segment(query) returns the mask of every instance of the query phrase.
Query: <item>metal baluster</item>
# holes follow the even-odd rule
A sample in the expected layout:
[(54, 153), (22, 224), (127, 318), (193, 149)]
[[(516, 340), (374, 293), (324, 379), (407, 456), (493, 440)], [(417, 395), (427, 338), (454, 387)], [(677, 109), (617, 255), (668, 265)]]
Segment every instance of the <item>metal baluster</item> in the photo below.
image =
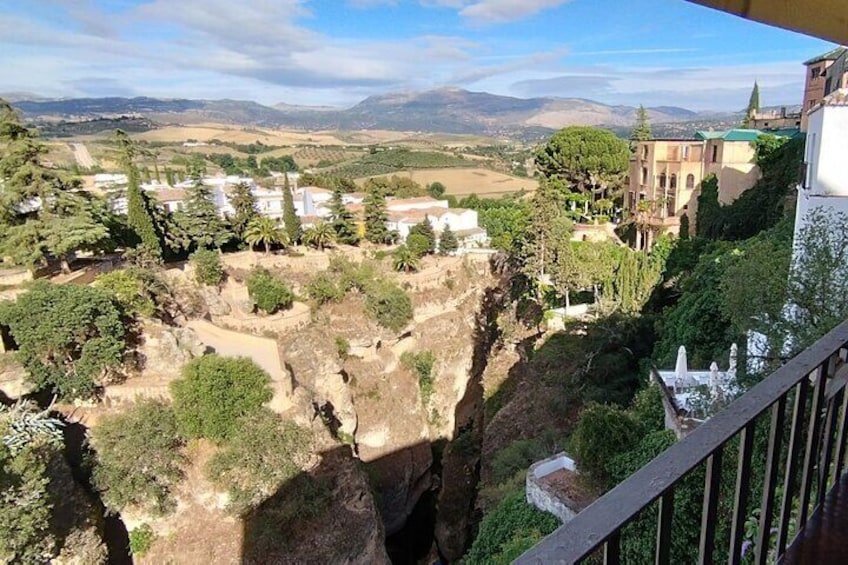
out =
[(750, 466), (756, 419), (752, 419), (740, 432), (740, 448), (738, 460), (733, 518), (732, 520), (729, 562), (734, 565), (738, 565), (741, 561), (741, 548), (743, 539), (747, 505), (750, 488)]
[(778, 533), (777, 552), (778, 556), (782, 555), (787, 545), (789, 523), (791, 518), (795, 476), (796, 474), (805, 418), (804, 413), (809, 385), (808, 379), (804, 378), (796, 385), (789, 447), (784, 477), (780, 519), (778, 527)]
[(671, 529), (673, 513), (674, 491), (673, 487), (665, 492), (661, 497), (658, 518), (658, 527), (656, 547), (656, 557), (655, 561), (657, 565), (665, 565), (670, 563), (671, 535)]
[(809, 421), (800, 494), (800, 511), (798, 521), (798, 530), (802, 529), (806, 524), (809, 512), (809, 506), (815, 463), (818, 458), (819, 439), (822, 421), (821, 413), (826, 385), (826, 374), (823, 364), (815, 372), (816, 381), (814, 386), (812, 407)]
[(701, 532), (699, 554), (699, 565), (711, 565), (713, 561), (714, 544), (720, 486), (723, 446), (720, 446), (707, 460), (706, 467), (705, 486), (701, 524)]
[(609, 537), (604, 545), (604, 565), (620, 565), (620, 530), (618, 530)]
[(760, 510), (760, 519), (755, 562), (759, 564), (765, 564), (768, 558), (770, 535), (774, 505), (774, 497), (779, 468), (779, 457), (783, 439), (783, 431), (786, 402), (786, 393), (772, 407), (766, 468), (764, 478), (765, 482)]

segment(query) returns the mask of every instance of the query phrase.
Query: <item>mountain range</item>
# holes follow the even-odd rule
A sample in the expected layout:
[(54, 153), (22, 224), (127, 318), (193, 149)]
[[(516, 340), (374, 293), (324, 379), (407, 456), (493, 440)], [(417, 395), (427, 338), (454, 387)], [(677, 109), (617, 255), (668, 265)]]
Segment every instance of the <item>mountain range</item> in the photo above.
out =
[[(600, 125), (619, 128), (631, 125), (635, 120), (636, 108), (622, 105), (613, 106), (586, 99), (545, 97), (524, 99), (452, 88), (442, 88), (437, 90), (401, 92), (372, 96), (347, 109), (279, 104), (271, 107), (250, 101), (226, 100), (163, 99), (146, 97), (126, 98), (18, 99), (12, 103), (30, 120), (83, 120), (130, 115), (140, 116), (162, 124), (211, 122), (250, 126), (283, 127), (310, 130), (328, 129), (337, 130), (378, 129), (466, 134), (501, 135), (530, 130), (552, 130), (571, 125)], [(679, 107), (661, 106), (646, 109), (653, 124), (737, 120), (739, 113), (696, 112)]]

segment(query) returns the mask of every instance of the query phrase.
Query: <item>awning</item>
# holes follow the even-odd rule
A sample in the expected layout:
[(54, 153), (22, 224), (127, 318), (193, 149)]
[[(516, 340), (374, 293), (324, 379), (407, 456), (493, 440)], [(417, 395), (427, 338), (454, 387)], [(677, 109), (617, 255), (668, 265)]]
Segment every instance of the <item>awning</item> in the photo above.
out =
[(845, 0), (687, 0), (691, 2), (716, 9), (759, 22), (810, 35), (841, 44), (848, 44), (848, 11)]

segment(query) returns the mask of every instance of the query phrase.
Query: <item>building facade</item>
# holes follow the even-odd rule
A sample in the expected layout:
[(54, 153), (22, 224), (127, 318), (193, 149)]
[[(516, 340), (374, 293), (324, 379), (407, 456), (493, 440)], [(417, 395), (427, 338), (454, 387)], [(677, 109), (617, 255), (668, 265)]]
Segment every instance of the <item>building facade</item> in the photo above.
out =
[(807, 69), (802, 111), (801, 130), (807, 131), (809, 118), (808, 114), (829, 94), (839, 89), (848, 87), (848, 50), (844, 47), (839, 47), (828, 52), (804, 62)]
[(637, 238), (635, 244), (637, 248), (649, 248), (658, 233), (679, 234), (681, 218), (685, 213), (690, 223), (690, 230), (694, 230), (697, 210), (697, 200), (703, 180), (712, 174), (717, 177), (719, 189), (719, 202), (729, 204), (758, 180), (760, 172), (754, 161), (755, 152), (752, 144), (762, 133), (757, 130), (734, 129), (720, 132), (699, 132), (694, 139), (651, 140), (638, 142), (630, 163), (628, 192), (625, 204), (631, 215), (638, 218)]

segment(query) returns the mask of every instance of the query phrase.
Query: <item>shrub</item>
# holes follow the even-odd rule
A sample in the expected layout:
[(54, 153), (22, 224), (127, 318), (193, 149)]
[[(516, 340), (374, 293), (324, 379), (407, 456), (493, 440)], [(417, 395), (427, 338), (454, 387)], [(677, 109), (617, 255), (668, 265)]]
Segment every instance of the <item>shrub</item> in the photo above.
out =
[(107, 417), (92, 431), (92, 443), (96, 453), (93, 475), (94, 486), (101, 492), (105, 504), (111, 511), (118, 512), (130, 504), (162, 514), (174, 508), (173, 491), (183, 475), (181, 467), (185, 460), (180, 451), (183, 441), (178, 431), (176, 418), (172, 409), (159, 401), (145, 400), (133, 406), (125, 413)]
[(422, 403), (427, 404), (434, 391), (434, 379), (432, 374), (432, 370), (435, 362), (435, 355), (430, 351), (423, 351), (415, 353), (407, 351), (402, 354), (400, 359), (403, 366), (417, 375), (419, 387), (421, 393)]
[(144, 523), (129, 532), (129, 543), (130, 553), (136, 557), (142, 557), (148, 552), (156, 538), (154, 531), (148, 524)]
[(591, 402), (581, 415), (571, 439), (571, 447), (581, 470), (586, 473), (599, 485), (606, 485), (609, 480), (606, 464), (616, 456), (625, 452), (638, 443), (643, 434), (642, 424), (627, 412), (616, 407)]
[(285, 483), (296, 475), (308, 457), (310, 442), (309, 432), (289, 422), (284, 421), (276, 414), (267, 409), (261, 409), (242, 418), (225, 448), (215, 454), (209, 462), (206, 471), (210, 480), (229, 492), (229, 510), (241, 514), (257, 506), (272, 495)]
[(272, 398), (269, 375), (249, 358), (241, 357), (223, 357), (213, 354), (194, 359), (183, 368), (183, 378), (172, 382), (171, 387), (174, 399), (174, 408), (179, 428), (187, 437), (203, 437), (218, 441), (228, 439), (235, 430), (239, 419), (254, 412)]
[(407, 238), (406, 245), (412, 253), (420, 257), (430, 252), (431, 241), (424, 235), (419, 233), (411, 233)]
[(111, 271), (98, 276), (96, 280), (95, 285), (108, 291), (129, 315), (152, 316), (157, 309), (150, 288), (154, 280), (153, 274), (140, 268), (131, 268)]
[(387, 282), (370, 284), (366, 290), (365, 304), (366, 310), (381, 326), (396, 332), (401, 330), (412, 319), (413, 313), (412, 303), (407, 293), (395, 284)]
[(311, 279), (307, 286), (307, 293), (310, 298), (320, 305), (331, 302), (339, 302), (344, 298), (345, 292), (330, 274), (324, 272), (316, 275)]
[(42, 281), (37, 281), (13, 303), (0, 304), (0, 323), (6, 324), (19, 348), (17, 356), (28, 373), (29, 380), (40, 390), (47, 390), (67, 399), (92, 397), (96, 390), (96, 379), (102, 378), (106, 372), (119, 366), (126, 348), (126, 331), (119, 307), (105, 289), (75, 285), (55, 285)]
[(477, 536), (463, 562), (467, 565), (502, 563), (508, 563), (543, 537), (554, 531), (561, 524), (553, 515), (540, 511), (526, 502), (524, 491), (518, 491), (508, 496), (490, 513), (485, 516), (481, 522)]
[(538, 439), (523, 439), (514, 441), (496, 453), (492, 463), (492, 482), (498, 484), (508, 480), (520, 471), (526, 471), (529, 466), (536, 461), (550, 455), (543, 442)]
[(201, 284), (209, 286), (217, 286), (223, 281), (224, 271), (220, 261), (219, 253), (208, 249), (202, 248), (194, 252), (190, 257), (190, 262), (194, 269), (194, 275), (196, 280)]
[(256, 304), (258, 308), (268, 314), (272, 314), (281, 309), (287, 309), (292, 306), (294, 299), (294, 295), (289, 286), (265, 269), (260, 268), (254, 270), (249, 276), (247, 280), (247, 286), (249, 294)]
[(350, 345), (347, 339), (341, 336), (336, 336), (335, 340), (335, 344), (338, 355), (340, 359), (345, 360), (349, 355), (350, 349)]

